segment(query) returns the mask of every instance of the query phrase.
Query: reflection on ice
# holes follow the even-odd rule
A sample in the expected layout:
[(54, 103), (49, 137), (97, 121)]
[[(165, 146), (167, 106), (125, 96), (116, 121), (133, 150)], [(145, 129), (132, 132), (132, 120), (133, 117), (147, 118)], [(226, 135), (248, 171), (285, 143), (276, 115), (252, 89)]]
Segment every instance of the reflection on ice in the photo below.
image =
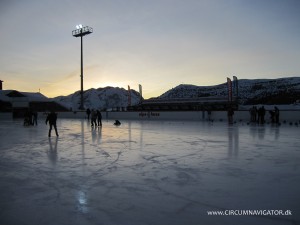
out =
[(87, 208), (88, 203), (86, 194), (83, 190), (79, 190), (76, 197), (77, 197), (78, 201), (78, 205), (77, 206), (79, 211), (83, 213), (87, 213), (88, 211), (88, 206)]
[[(53, 164), (55, 164), (57, 160), (57, 149), (58, 137), (55, 137), (54, 140), (50, 138), (48, 139), (49, 143), (49, 150), (47, 152), (49, 159)], [(52, 143), (55, 142), (54, 144)]]
[(239, 131), (238, 127), (229, 127), (228, 130), (228, 155), (229, 157), (233, 156), (237, 156), (238, 155), (239, 147)]
[[(121, 126), (115, 127), (112, 121), (103, 121), (103, 127), (92, 128), (87, 120), (68, 120), (59, 119), (58, 123), (59, 137), (47, 137), (48, 128), (42, 122), (36, 127), (21, 127), (21, 121), (1, 121), (0, 134), (0, 198), (0, 224), (126, 224), (283, 224), (296, 224), (300, 222), (299, 212), (300, 208), (299, 180), (299, 128), (283, 125), (279, 127), (268, 125), (263, 126), (247, 125), (241, 123), (229, 126), (225, 123), (150, 121), (123, 121)], [(207, 210), (225, 210), (227, 209), (280, 209), (294, 212), (292, 216), (226, 216), (207, 216)]]

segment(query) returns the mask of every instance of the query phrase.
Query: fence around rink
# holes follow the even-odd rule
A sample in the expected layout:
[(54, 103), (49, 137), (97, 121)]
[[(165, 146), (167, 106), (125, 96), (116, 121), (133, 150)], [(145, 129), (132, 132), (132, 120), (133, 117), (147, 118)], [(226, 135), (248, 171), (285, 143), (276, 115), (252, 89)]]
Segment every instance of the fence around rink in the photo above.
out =
[[(104, 111), (106, 112), (102, 112), (102, 119), (109, 119), (116, 120), (114, 119), (123, 120), (171, 120), (184, 121), (182, 120), (191, 121), (208, 121), (208, 115), (207, 111), (144, 111), (108, 111), (110, 112)], [(284, 121), (288, 123), (300, 123), (300, 110), (281, 110), (280, 113), (280, 121), (283, 122)], [(82, 111), (76, 112), (58, 112), (58, 118), (62, 118), (83, 119), (87, 118), (86, 112)], [(250, 119), (250, 114), (248, 110), (240, 110), (234, 112), (234, 121), (238, 122), (242, 121), (247, 123)], [(216, 121), (227, 121), (227, 111), (211, 111), (211, 120)], [(0, 113), (0, 119), (12, 119), (12, 113)], [(265, 119), (267, 123), (271, 122), (269, 113), (266, 111)], [(46, 114), (42, 112), (38, 113), (38, 119), (46, 118)]]

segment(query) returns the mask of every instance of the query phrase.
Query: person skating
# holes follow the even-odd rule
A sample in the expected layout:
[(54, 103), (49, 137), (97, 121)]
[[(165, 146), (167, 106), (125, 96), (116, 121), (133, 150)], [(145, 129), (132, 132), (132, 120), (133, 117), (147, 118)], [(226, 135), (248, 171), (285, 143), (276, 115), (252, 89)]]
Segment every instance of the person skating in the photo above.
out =
[(265, 114), (266, 110), (265, 110), (264, 106), (261, 106), (258, 111), (259, 118), (259, 122), (260, 124), (264, 124), (265, 122)]
[(33, 125), (37, 125), (35, 126), (39, 125), (37, 124), (38, 114), (35, 110), (33, 113)]
[(96, 123), (97, 118), (97, 114), (95, 110), (93, 109), (92, 108), (91, 115), (91, 124), (92, 128), (94, 125), (96, 128), (97, 125), (97, 121)]
[(98, 126), (102, 126), (102, 115), (100, 111), (101, 110), (97, 110), (96, 114), (97, 116), (97, 120)]
[(271, 110), (269, 110), (270, 117), (272, 125), (275, 121), (275, 112)]
[(91, 112), (89, 108), (86, 110), (86, 112), (88, 120), (89, 122)]
[(57, 120), (57, 114), (53, 111), (49, 114), (48, 115), (45, 122), (47, 124), (49, 121), (49, 127), (50, 125), (49, 130), (48, 137), (51, 137), (51, 133), (52, 127), (54, 127), (57, 138), (59, 136), (57, 130), (56, 122)]
[(279, 110), (275, 105), (274, 109), (275, 109), (274, 113), (275, 111), (275, 123), (278, 124), (279, 124), (279, 113), (280, 115)]

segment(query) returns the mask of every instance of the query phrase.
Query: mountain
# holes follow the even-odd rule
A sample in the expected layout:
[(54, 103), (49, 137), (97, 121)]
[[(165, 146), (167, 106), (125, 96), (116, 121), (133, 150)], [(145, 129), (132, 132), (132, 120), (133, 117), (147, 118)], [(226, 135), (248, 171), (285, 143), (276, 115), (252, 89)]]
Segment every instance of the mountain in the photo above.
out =
[[(238, 81), (239, 103), (242, 104), (292, 104), (300, 100), (300, 77), (288, 77), (290, 78), (268, 79), (255, 79), (251, 80), (247, 79), (242, 79)], [(101, 110), (119, 107), (128, 107), (128, 91), (123, 88), (113, 87), (104, 87), (106, 88), (91, 89), (84, 91), (84, 104), (85, 108), (96, 109), (101, 109)], [(166, 92), (157, 98), (160, 99), (168, 99), (183, 98), (187, 99), (191, 98), (208, 97), (214, 97), (227, 98), (228, 89), (227, 87), (227, 83), (211, 86), (182, 85), (182, 84)], [(67, 96), (61, 96), (53, 98), (53, 100), (69, 109), (78, 109), (80, 105), (80, 90)], [(131, 105), (135, 105), (139, 103), (141, 98), (139, 93), (135, 90), (131, 90)]]
[[(84, 107), (92, 109), (99, 109), (103, 110), (111, 108), (122, 107), (128, 107), (128, 91), (123, 88), (113, 87), (107, 87), (103, 88), (94, 89), (94, 88), (84, 91), (83, 98), (84, 96)], [(74, 93), (67, 96), (59, 96), (52, 99), (60, 104), (61, 104), (69, 109), (78, 109), (80, 105), (80, 90)], [(135, 105), (139, 103), (141, 98), (139, 93), (132, 89), (130, 90), (131, 98), (131, 105)]]
[[(252, 80), (244, 79), (238, 80), (238, 84), (239, 102), (242, 104), (291, 104), (295, 102), (300, 99), (300, 77), (288, 77), (290, 78), (268, 79), (254, 79)], [(187, 98), (214, 97), (227, 98), (228, 90), (227, 83), (211, 86), (180, 85), (166, 92), (157, 98), (162, 99)]]

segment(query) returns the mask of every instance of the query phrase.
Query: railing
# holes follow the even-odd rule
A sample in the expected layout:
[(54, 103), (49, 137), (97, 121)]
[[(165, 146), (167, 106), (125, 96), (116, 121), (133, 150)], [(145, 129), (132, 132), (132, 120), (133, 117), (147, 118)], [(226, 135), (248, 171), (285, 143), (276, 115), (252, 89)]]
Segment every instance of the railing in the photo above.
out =
[[(153, 99), (145, 100), (141, 103), (144, 105), (148, 104), (152, 104), (171, 103), (197, 103), (214, 102), (228, 102), (228, 98), (207, 97), (201, 97), (203, 98), (181, 98), (163, 99)], [(233, 102), (236, 101), (235, 97), (234, 99), (233, 97)]]

